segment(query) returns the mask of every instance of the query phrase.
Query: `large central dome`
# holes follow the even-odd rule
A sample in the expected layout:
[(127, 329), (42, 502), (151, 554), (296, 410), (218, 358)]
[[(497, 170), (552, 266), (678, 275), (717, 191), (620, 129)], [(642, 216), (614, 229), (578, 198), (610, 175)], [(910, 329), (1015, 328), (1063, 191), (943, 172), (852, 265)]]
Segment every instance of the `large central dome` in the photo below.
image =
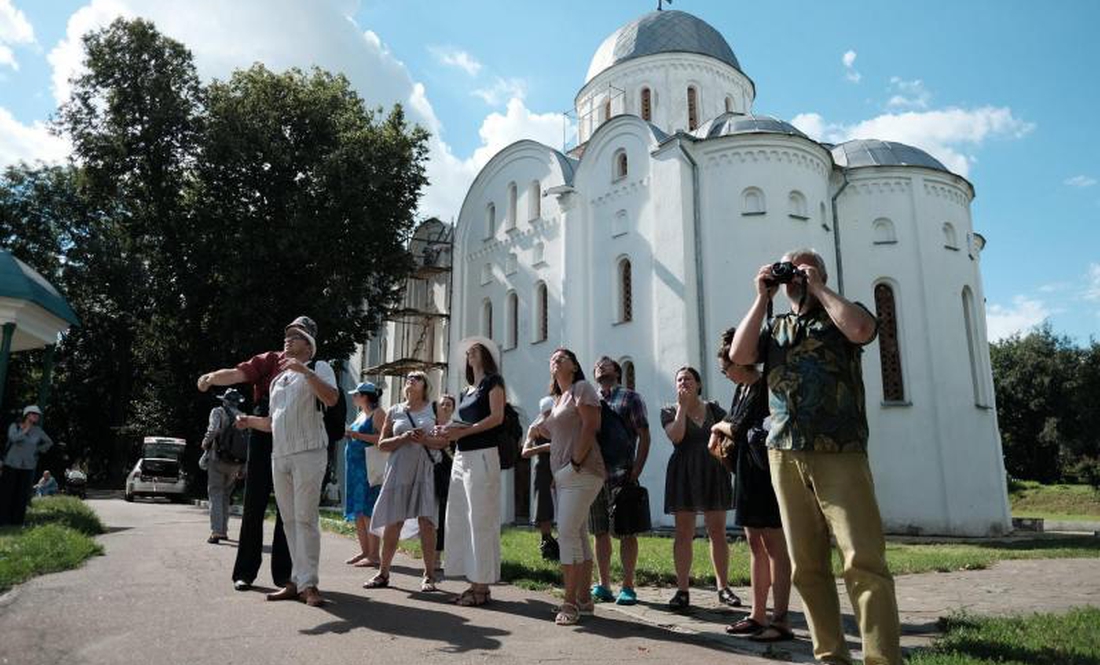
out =
[(610, 66), (635, 58), (661, 53), (679, 52), (700, 54), (714, 58), (740, 70), (738, 61), (727, 41), (716, 29), (700, 19), (686, 12), (669, 10), (651, 12), (624, 26), (609, 36), (598, 48), (590, 64), (586, 78), (586, 83)]

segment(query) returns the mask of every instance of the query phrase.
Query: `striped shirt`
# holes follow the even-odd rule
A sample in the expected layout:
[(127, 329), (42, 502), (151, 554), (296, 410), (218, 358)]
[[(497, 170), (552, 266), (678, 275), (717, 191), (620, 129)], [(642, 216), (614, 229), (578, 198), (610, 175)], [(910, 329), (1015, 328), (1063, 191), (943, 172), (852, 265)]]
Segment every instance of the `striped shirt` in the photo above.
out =
[[(271, 384), (270, 405), (273, 443), (272, 456), (277, 457), (327, 447), (328, 441), (319, 399), (310, 386), (305, 374), (287, 370), (277, 375)], [(332, 368), (325, 361), (317, 361), (313, 370), (323, 382), (335, 387), (336, 381)]]

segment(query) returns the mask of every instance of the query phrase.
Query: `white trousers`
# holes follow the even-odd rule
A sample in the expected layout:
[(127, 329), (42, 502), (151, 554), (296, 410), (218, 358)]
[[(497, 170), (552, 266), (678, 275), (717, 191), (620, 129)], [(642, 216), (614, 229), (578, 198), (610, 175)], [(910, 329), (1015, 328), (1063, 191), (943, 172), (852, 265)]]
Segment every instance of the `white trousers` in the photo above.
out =
[(325, 448), (320, 448), (272, 458), (273, 485), (278, 507), (282, 517), (285, 534), (292, 561), (291, 581), (301, 590), (318, 585), (318, 567), (320, 547), (319, 505), (327, 460), (327, 452)]
[(447, 575), (465, 575), (469, 582), (479, 584), (492, 584), (499, 581), (501, 558), (500, 505), (501, 472), (497, 447), (473, 451), (458, 451), (455, 456), (450, 481), (446, 513), (444, 550)]
[(588, 536), (588, 523), (589, 513), (592, 503), (603, 487), (605, 481), (595, 474), (575, 471), (571, 464), (558, 470), (554, 475), (557, 498), (557, 511), (558, 535), (561, 564), (577, 564), (592, 560), (593, 556)]

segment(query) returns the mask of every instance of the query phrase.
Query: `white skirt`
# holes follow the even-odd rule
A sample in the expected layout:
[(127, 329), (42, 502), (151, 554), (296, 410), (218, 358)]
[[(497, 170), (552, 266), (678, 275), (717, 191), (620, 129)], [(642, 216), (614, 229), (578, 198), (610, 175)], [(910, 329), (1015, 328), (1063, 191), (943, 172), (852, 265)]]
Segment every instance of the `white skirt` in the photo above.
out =
[(448, 576), (464, 575), (470, 583), (493, 584), (500, 579), (501, 548), (500, 499), (501, 473), (497, 447), (479, 450), (456, 452), (450, 482), (446, 515), (444, 557)]

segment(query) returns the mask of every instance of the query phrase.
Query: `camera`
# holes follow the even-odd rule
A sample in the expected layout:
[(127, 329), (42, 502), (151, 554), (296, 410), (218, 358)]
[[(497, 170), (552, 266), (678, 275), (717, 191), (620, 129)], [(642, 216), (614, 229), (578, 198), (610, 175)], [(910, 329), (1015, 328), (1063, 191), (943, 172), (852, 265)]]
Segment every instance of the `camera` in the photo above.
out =
[(771, 277), (765, 281), (770, 286), (789, 283), (798, 278), (805, 279), (805, 272), (797, 268), (791, 261), (775, 262), (771, 267)]

